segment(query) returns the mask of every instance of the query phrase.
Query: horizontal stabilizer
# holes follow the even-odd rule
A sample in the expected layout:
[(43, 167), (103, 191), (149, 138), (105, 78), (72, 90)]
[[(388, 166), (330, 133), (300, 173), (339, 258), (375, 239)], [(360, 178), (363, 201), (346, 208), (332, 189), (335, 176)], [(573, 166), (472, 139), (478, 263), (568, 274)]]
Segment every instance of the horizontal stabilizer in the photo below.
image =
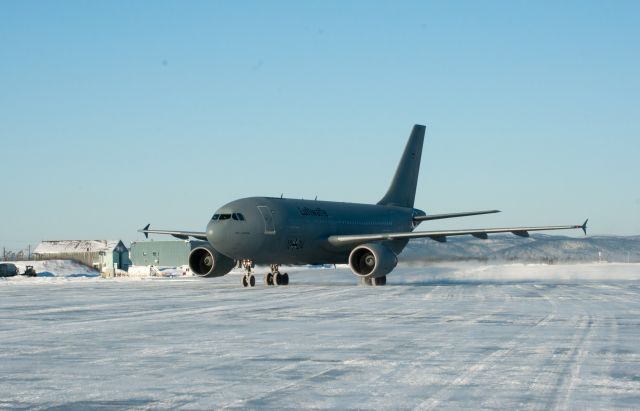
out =
[(453, 218), (469, 216), (488, 214), (495, 213), (499, 213), (501, 210), (487, 210), (485, 211), (479, 211), (465, 212), (455, 213), (437, 214), (422, 216), (416, 216), (412, 219), (415, 221), (428, 221), (433, 220)]
[(137, 231), (144, 234), (147, 239), (149, 234), (157, 234), (170, 235), (174, 237), (179, 239), (186, 240), (190, 237), (206, 241), (206, 233), (202, 232), (185, 231), (165, 230), (150, 230), (150, 223), (142, 229)]
[(150, 224), (148, 224), (141, 230), (138, 231), (145, 233), (144, 234), (146, 239), (148, 239), (148, 231), (150, 227)]

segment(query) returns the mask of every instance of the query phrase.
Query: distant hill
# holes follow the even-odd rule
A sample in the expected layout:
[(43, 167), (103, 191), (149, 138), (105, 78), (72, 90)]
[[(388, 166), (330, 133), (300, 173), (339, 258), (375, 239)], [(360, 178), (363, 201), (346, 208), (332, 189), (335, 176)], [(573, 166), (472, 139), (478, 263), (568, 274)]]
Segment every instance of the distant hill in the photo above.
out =
[(445, 261), (478, 260), (494, 262), (541, 262), (545, 263), (564, 262), (595, 262), (601, 259), (608, 262), (640, 262), (640, 236), (621, 237), (617, 236), (590, 236), (579, 238), (551, 235), (535, 234), (528, 238), (523, 238), (511, 235), (498, 235), (490, 236), (488, 240), (482, 240), (471, 237), (449, 237), (446, 243), (439, 243), (430, 239), (422, 239), (412, 240), (400, 257), (400, 261), (408, 262), (415, 261)]

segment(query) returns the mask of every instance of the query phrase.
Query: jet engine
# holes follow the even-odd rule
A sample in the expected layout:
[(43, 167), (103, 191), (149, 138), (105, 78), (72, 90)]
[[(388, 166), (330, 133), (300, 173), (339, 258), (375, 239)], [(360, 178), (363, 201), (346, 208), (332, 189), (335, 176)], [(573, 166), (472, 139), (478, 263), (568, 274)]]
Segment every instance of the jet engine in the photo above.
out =
[(383, 277), (394, 269), (397, 264), (397, 256), (390, 248), (383, 244), (379, 243), (371, 243), (359, 246), (352, 251), (349, 256), (349, 265), (354, 274), (361, 277), (370, 278), (376, 278)]
[(194, 275), (202, 277), (220, 277), (225, 275), (231, 271), (235, 266), (235, 261), (232, 259), (223, 255), (208, 245), (203, 245), (192, 250), (189, 256), (189, 267)]

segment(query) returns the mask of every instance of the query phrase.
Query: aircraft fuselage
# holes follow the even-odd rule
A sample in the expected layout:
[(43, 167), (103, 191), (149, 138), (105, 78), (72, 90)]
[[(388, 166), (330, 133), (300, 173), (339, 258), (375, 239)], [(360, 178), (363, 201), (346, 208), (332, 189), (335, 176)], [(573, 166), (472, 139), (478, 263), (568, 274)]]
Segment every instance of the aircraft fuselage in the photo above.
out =
[[(410, 232), (415, 228), (413, 217), (417, 215), (424, 215), (423, 211), (411, 208), (365, 204), (262, 197), (252, 197), (237, 200), (229, 203), (217, 210), (207, 226), (206, 236), (212, 247), (228, 257), (237, 260), (250, 259), (257, 264), (328, 264), (346, 263), (353, 247), (347, 246), (341, 247), (330, 244), (326, 239), (332, 235), (367, 234), (372, 233)], [(385, 243), (397, 254), (401, 253), (409, 240), (393, 240)]]

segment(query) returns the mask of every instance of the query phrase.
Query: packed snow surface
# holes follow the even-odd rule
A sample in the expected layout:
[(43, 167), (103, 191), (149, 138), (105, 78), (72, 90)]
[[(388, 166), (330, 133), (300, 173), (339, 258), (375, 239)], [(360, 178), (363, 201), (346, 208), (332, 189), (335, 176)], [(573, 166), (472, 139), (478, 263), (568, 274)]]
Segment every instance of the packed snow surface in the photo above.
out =
[[(101, 274), (97, 271), (77, 262), (69, 260), (44, 260), (42, 261), (24, 261), (10, 262), (19, 268), (20, 273), (24, 273), (27, 266), (32, 266), (37, 273), (37, 277), (65, 277), (69, 278), (90, 277), (97, 277)], [(33, 283), (34, 278), (15, 277), (11, 280), (18, 280), (23, 279)]]
[(17, 409), (363, 409), (634, 409), (640, 408), (640, 264), (530, 265), (449, 264), (421, 267), (398, 267), (389, 277), (386, 287), (360, 287), (348, 269), (289, 269), (291, 286), (272, 288), (260, 284), (254, 289), (242, 289), (238, 272), (219, 279), (178, 278), (116, 279), (60, 277), (0, 280), (0, 408)]

